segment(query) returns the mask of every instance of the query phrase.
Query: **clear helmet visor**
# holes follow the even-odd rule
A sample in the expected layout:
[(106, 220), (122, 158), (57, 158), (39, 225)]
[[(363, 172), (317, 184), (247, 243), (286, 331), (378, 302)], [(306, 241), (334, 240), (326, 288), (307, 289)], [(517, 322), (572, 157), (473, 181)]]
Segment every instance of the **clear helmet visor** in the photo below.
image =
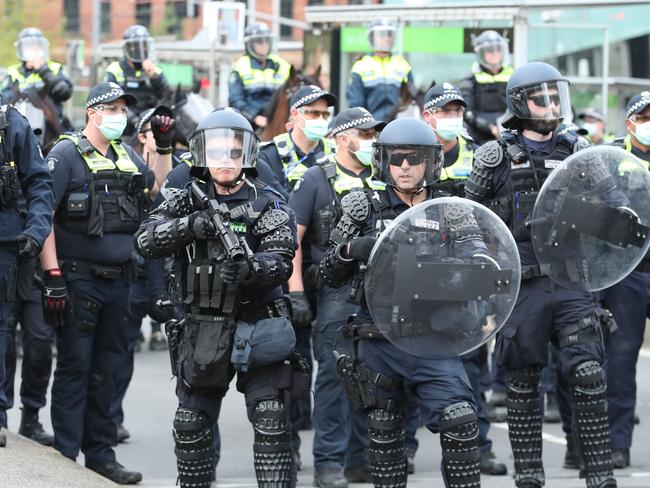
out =
[(391, 52), (395, 44), (396, 30), (394, 26), (379, 26), (371, 29), (369, 33), (369, 42), (374, 51), (385, 52)]
[(441, 145), (399, 145), (377, 143), (373, 145), (373, 161), (375, 177), (387, 184), (396, 188), (408, 191), (431, 185), (438, 181), (443, 163), (443, 154)]
[(261, 36), (251, 36), (245, 38), (245, 46), (248, 53), (252, 56), (259, 59), (264, 59), (272, 53), (273, 49), (274, 37), (270, 35), (265, 35)]
[(28, 38), (19, 39), (15, 44), (17, 55), (20, 60), (24, 62), (45, 61), (49, 60), (49, 43), (47, 39), (40, 37), (26, 37)]
[(147, 59), (151, 60), (155, 59), (155, 50), (153, 38), (149, 37), (129, 39), (124, 40), (123, 49), (124, 56), (129, 60), (136, 63), (141, 63)]
[(499, 68), (510, 63), (508, 43), (505, 39), (483, 43), (475, 47), (479, 63), (485, 67), (495, 69)]
[(560, 80), (559, 81), (545, 82), (524, 89), (521, 95), (521, 103), (523, 110), (517, 114), (520, 118), (534, 120), (568, 119), (572, 113), (571, 109), (569, 85), (568, 81)]
[(243, 169), (255, 167), (259, 146), (259, 139), (251, 132), (240, 129), (219, 128), (195, 131), (190, 137), (189, 145), (194, 161), (194, 166), (212, 168), (238, 168)]

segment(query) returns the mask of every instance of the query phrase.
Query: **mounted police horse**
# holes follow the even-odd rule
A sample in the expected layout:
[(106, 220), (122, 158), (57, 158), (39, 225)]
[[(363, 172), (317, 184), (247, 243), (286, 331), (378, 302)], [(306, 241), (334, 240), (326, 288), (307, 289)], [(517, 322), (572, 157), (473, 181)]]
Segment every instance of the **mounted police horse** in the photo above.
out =
[(287, 124), (290, 114), (289, 101), (298, 88), (303, 84), (315, 85), (321, 87), (323, 86), (320, 81), (321, 67), (320, 64), (312, 74), (304, 74), (292, 66), (290, 72), (289, 76), (284, 84), (274, 93), (265, 110), (265, 115), (268, 121), (267, 125), (259, 132), (259, 137), (262, 142), (270, 141), (277, 135), (287, 132)]
[(21, 92), (18, 86), (15, 82), (12, 88), (13, 95), (10, 103), (23, 115), (25, 116), (30, 124), (42, 151), (44, 155), (48, 153), (52, 146), (59, 136), (67, 131), (67, 128), (61, 120), (56, 106), (47, 93), (47, 87), (43, 87), (37, 90), (33, 88), (29, 88)]

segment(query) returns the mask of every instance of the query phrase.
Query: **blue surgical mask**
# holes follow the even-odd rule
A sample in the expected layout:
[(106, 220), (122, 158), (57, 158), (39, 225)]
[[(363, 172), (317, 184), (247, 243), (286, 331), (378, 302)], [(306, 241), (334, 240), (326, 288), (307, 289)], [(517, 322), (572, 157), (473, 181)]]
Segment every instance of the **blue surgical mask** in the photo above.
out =
[(127, 120), (125, 115), (120, 114), (112, 115), (102, 114), (102, 123), (98, 127), (99, 129), (106, 138), (111, 141), (121, 137), (127, 125)]
[(319, 141), (324, 137), (328, 130), (328, 121), (320, 118), (313, 120), (305, 120), (305, 125), (302, 129), (304, 134), (309, 140), (314, 142)]
[(370, 166), (372, 163), (372, 155), (373, 151), (372, 144), (377, 141), (374, 139), (369, 140), (359, 139), (359, 150), (352, 152), (362, 165), (366, 166)]
[(456, 139), (459, 134), (463, 128), (463, 120), (462, 116), (457, 118), (440, 118), (436, 119), (436, 126), (435, 131), (442, 139), (446, 141), (450, 141)]
[(634, 122), (635, 128), (634, 135), (638, 141), (642, 144), (646, 146), (650, 146), (650, 122), (638, 123)]

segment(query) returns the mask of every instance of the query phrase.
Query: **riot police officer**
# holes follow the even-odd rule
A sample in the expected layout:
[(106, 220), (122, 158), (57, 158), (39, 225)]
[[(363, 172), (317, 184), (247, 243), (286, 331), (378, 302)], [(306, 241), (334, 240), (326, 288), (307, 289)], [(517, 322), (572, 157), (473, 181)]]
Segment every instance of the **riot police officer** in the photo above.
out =
[[(645, 331), (647, 311), (650, 301), (647, 290), (650, 285), (650, 263), (647, 255), (633, 272), (614, 286), (604, 291), (602, 298), (607, 307), (611, 310), (618, 326), (615, 336), (606, 335), (607, 368), (608, 389), (607, 394), (609, 419), (611, 427), (612, 451), (612, 459), (615, 468), (624, 468), (630, 466), (630, 450), (634, 425), (634, 415), (636, 403), (636, 366)], [(650, 92), (645, 91), (632, 97), (626, 107), (626, 123), (627, 135), (614, 141), (614, 145), (621, 147), (650, 165)]]
[(142, 479), (142, 474), (128, 470), (116, 461), (113, 448), (117, 443), (117, 428), (109, 414), (118, 372), (128, 360), (130, 324), (128, 320), (129, 287), (133, 277), (133, 235), (144, 218), (150, 195), (155, 195), (169, 170), (168, 157), (157, 155), (150, 169), (131, 147), (122, 143), (119, 138), (127, 124), (127, 105), (135, 104), (135, 98), (115, 83), (101, 83), (90, 90), (86, 104), (87, 125), (82, 132), (63, 136), (48, 155), (48, 164), (52, 169), (55, 199), (54, 230), (48, 238), (41, 256), (45, 277), (45, 309), (50, 321), (56, 325), (58, 355), (52, 390), (51, 416), (55, 435), (54, 447), (73, 461), (83, 448), (86, 467), (120, 484), (134, 484)]
[(506, 85), (514, 70), (508, 63), (508, 41), (495, 31), (489, 30), (477, 36), (472, 44), (479, 60), (472, 65), (471, 73), (460, 82), (460, 88), (467, 106), (464, 117), (469, 129), (469, 133), (478, 144), (499, 137), (497, 119), (504, 114), (507, 106), (506, 101)]
[[(460, 358), (428, 359), (405, 353), (387, 340), (372, 322), (367, 303), (363, 300), (355, 318), (348, 324), (351, 336), (358, 342), (358, 365), (373, 401), (362, 405), (368, 414), (369, 458), (374, 487), (406, 487), (407, 467), (404, 446), (404, 410), (407, 390), (415, 397), (427, 429), (441, 434), (443, 479), (448, 487), (480, 487), (478, 439), (478, 425), (473, 394)], [(375, 142), (373, 164), (375, 177), (386, 184), (385, 188), (347, 194), (341, 202), (343, 215), (331, 236), (331, 245), (321, 261), (321, 272), (328, 286), (337, 287), (349, 281), (367, 261), (376, 241), (377, 233), (385, 229), (388, 223), (410, 207), (440, 195), (431, 188), (439, 177), (442, 164), (442, 148), (432, 130), (424, 121), (401, 117), (387, 125)], [(459, 212), (464, 230), (463, 242), (453, 243), (459, 248), (473, 251), (486, 248), (471, 225), (477, 226), (467, 213)]]
[[(186, 317), (180, 335), (169, 342), (175, 354), (174, 369), (178, 379), (179, 406), (174, 419), (174, 435), (181, 487), (209, 487), (213, 479), (212, 428), (231, 379), (238, 372), (237, 389), (245, 394), (248, 415), (255, 432), (253, 449), (256, 476), (260, 487), (289, 487), (292, 481), (292, 457), (288, 411), (297, 359), (293, 354), (295, 336), (288, 318), (288, 306), (282, 295), (282, 285), (291, 274), (295, 243), (293, 222), (279, 195), (267, 185), (255, 179), (254, 167), (258, 152), (258, 140), (249, 122), (233, 108), (223, 108), (204, 118), (190, 137), (190, 148), (193, 158), (192, 174), (198, 179), (189, 180), (186, 190), (165, 190), (165, 202), (155, 210), (136, 236), (138, 250), (146, 257), (174, 255), (176, 272), (181, 283)], [(258, 334), (272, 336), (271, 342), (259, 343)]]
[(276, 90), (282, 86), (289, 77), (291, 66), (288, 62), (279, 56), (272, 54), (274, 38), (268, 26), (263, 23), (254, 23), (246, 27), (244, 40), (247, 53), (235, 61), (229, 83), (229, 105), (237, 109), (257, 128), (264, 128), (268, 122), (265, 110)]
[[(425, 95), (423, 111), (424, 120), (432, 127), (443, 148), (444, 163), (441, 169), (440, 179), (434, 187), (439, 191), (455, 196), (464, 196), (464, 184), (471, 171), (475, 146), (474, 142), (463, 127), (463, 116), (466, 104), (460, 91), (451, 84), (446, 82), (432, 86)], [(479, 444), (481, 453), (480, 466), (482, 474), (503, 475), (507, 473), (506, 465), (497, 460), (492, 450), (492, 441), (488, 437), (490, 423), (480, 389), (480, 372), (487, 367), (487, 352), (478, 350), (463, 357), (463, 362), (474, 391), (479, 423)]]
[[(33, 279), (34, 263), (51, 228), (52, 202), (51, 176), (43, 160), (32, 131), (26, 120), (14, 109), (0, 100), (0, 228), (4, 229), (0, 237), (0, 385), (5, 386), (5, 354), (7, 343), (9, 313), (18, 295), (31, 292)], [(0, 447), (5, 447), (6, 439), (2, 429), (7, 427), (6, 412), (8, 405), (3, 387), (0, 387)], [(26, 212), (21, 214), (16, 210), (17, 200), (21, 191), (26, 201)]]
[(498, 362), (507, 370), (507, 418), (515, 465), (515, 481), (519, 488), (535, 488), (543, 486), (545, 478), (541, 455), (542, 443), (542, 418), (540, 410), (540, 374), (548, 359), (548, 346), (550, 341), (559, 348), (558, 361), (564, 379), (570, 387), (580, 449), (584, 458), (586, 483), (589, 488), (614, 487), (605, 391), (605, 376), (601, 366), (604, 356), (599, 320), (592, 294), (563, 287), (550, 280), (538, 263), (526, 223), (542, 184), (559, 162), (588, 145), (586, 140), (569, 131), (557, 131), (562, 119), (570, 113), (569, 83), (556, 68), (545, 63), (533, 62), (518, 68), (507, 83), (509, 117), (503, 123), (508, 130), (497, 140), (486, 143), (475, 152), (474, 166), (465, 187), (467, 197), (491, 207), (510, 228), (517, 242), (522, 264), (522, 285), (512, 315), (497, 337)]
[(401, 56), (392, 54), (396, 36), (396, 25), (392, 20), (382, 18), (372, 22), (368, 31), (368, 38), (373, 51), (373, 55), (366, 55), (357, 60), (353, 65), (350, 73), (351, 77), (346, 91), (348, 107), (363, 107), (370, 111), (377, 120), (388, 120), (399, 103), (401, 83), (406, 83), (410, 91), (414, 92), (412, 68), (408, 62)]
[(64, 121), (62, 102), (66, 101), (72, 96), (73, 86), (71, 82), (64, 73), (63, 66), (59, 63), (49, 59), (49, 43), (40, 30), (32, 27), (21, 30), (15, 43), (17, 55), (21, 63), (9, 66), (7, 70), (7, 75), (3, 83), (2, 91), (3, 97), (7, 100), (11, 100), (13, 96), (13, 86), (17, 83), (20, 93), (30, 89), (39, 90), (46, 86), (48, 95), (52, 99), (56, 107), (60, 121)]
[(146, 110), (157, 105), (169, 94), (170, 88), (162, 70), (155, 62), (155, 43), (146, 27), (139, 25), (133, 25), (126, 29), (123, 35), (122, 59), (108, 64), (103, 81), (116, 83), (122, 87), (125, 92), (135, 96), (136, 104), (129, 108), (128, 126), (124, 134), (131, 135), (135, 129), (140, 115)]
[[(331, 134), (336, 140), (337, 149), (334, 155), (324, 156), (308, 169), (296, 184), (290, 197), (289, 206), (295, 212), (300, 246), (294, 259), (294, 271), (289, 281), (289, 290), (300, 311), (309, 310), (306, 301), (302, 267), (304, 249), (309, 249), (311, 263), (319, 263), (328, 245), (330, 234), (340, 216), (340, 199), (349, 192), (377, 186), (371, 174), (371, 147), (384, 123), (375, 119), (370, 112), (362, 108), (352, 108), (341, 111), (332, 122)], [(368, 479), (366, 455), (367, 438), (364, 417), (358, 412), (351, 409), (332, 357), (336, 332), (344, 323), (346, 317), (354, 311), (355, 305), (346, 302), (350, 287), (330, 288), (319, 281), (317, 265), (304, 270), (308, 275), (304, 278), (316, 289), (318, 313), (314, 322), (312, 335), (314, 354), (319, 365), (314, 392), (314, 483), (321, 488), (339, 488), (347, 486), (346, 478), (351, 481), (363, 481)]]

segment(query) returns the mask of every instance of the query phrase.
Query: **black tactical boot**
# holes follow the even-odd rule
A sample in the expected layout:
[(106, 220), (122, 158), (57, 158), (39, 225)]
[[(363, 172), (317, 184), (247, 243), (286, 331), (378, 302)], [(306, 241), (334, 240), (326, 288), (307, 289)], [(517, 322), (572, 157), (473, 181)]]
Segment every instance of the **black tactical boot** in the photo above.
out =
[(54, 441), (54, 436), (44, 431), (43, 427), (38, 418), (38, 410), (25, 407), (23, 407), (22, 412), (21, 421), (18, 433), (23, 436), (28, 438), (44, 446), (52, 446)]
[(6, 439), (5, 435), (1, 430), (0, 433), (0, 447), (5, 447), (6, 445)]
[(118, 443), (122, 443), (126, 440), (130, 438), (130, 432), (122, 425), (124, 424), (119, 424), (117, 427), (117, 433)]
[(630, 449), (623, 449), (613, 448), (612, 451), (612, 459), (613, 465), (615, 469), (622, 469), (630, 466)]
[(142, 474), (138, 472), (128, 470), (118, 462), (114, 461), (103, 465), (88, 465), (87, 468), (116, 483), (122, 485), (136, 484), (142, 480)]
[(507, 469), (506, 465), (498, 460), (495, 455), (492, 451), (486, 451), (481, 453), (479, 463), (481, 473), (494, 476), (507, 475)]

